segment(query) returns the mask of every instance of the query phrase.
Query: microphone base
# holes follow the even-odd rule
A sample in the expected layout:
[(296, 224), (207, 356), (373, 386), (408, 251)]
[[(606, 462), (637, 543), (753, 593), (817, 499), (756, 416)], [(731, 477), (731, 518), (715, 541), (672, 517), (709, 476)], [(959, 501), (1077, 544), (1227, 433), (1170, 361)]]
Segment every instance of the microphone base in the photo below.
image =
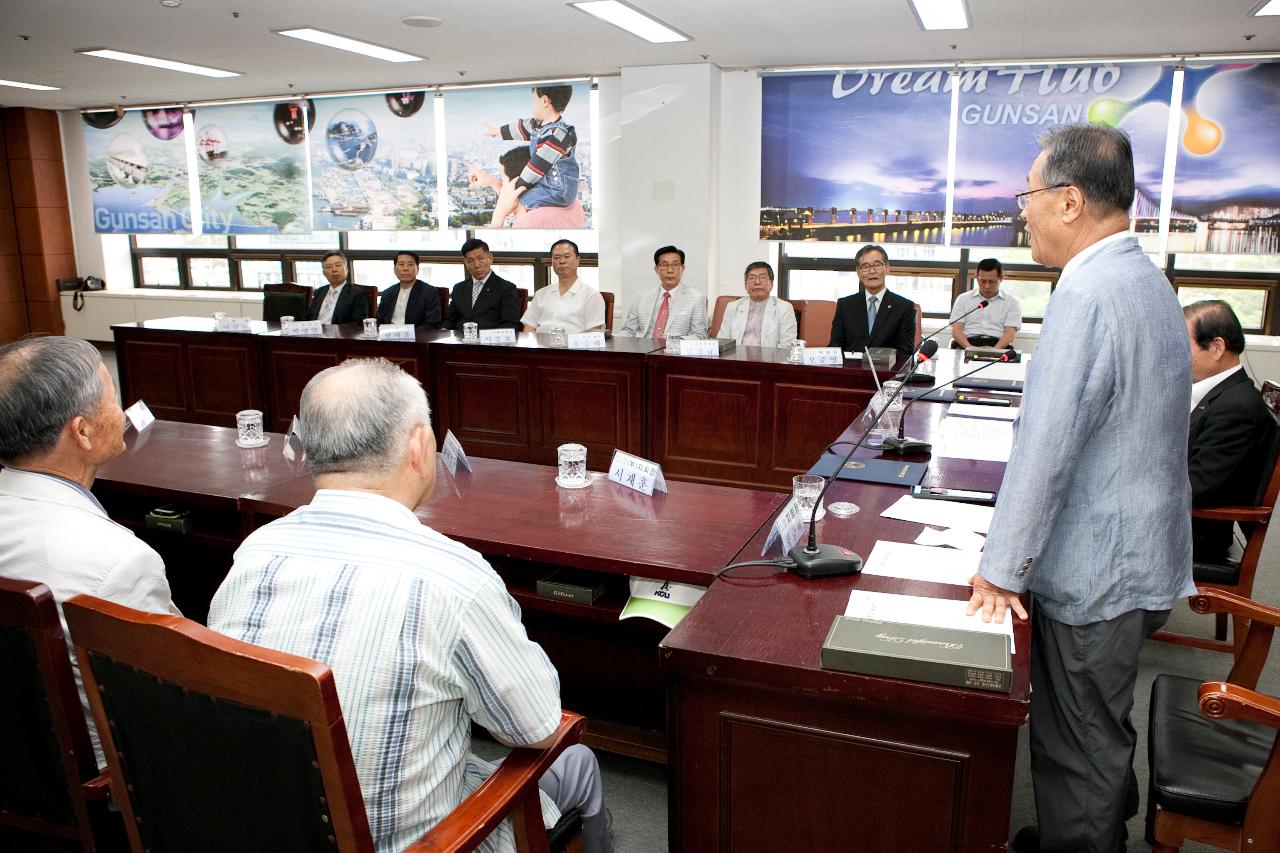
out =
[(917, 454), (930, 452), (932, 447), (931, 443), (918, 439), (908, 437), (902, 438), (895, 436), (891, 436), (884, 439), (879, 449), (884, 452), (890, 452), (900, 454)]
[(790, 570), (799, 576), (807, 579), (843, 576), (860, 573), (862, 569), (862, 558), (854, 552), (836, 545), (823, 544), (818, 546), (816, 552), (808, 552), (804, 546), (797, 545), (788, 552), (788, 556), (795, 564)]

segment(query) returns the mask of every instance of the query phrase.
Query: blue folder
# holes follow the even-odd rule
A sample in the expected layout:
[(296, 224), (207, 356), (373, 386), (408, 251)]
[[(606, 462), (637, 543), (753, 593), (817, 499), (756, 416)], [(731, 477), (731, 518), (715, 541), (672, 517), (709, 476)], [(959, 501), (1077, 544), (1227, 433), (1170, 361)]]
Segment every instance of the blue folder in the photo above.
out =
[[(928, 468), (927, 463), (882, 459), (871, 459), (854, 457), (847, 462), (838, 479), (882, 484), (899, 485), (908, 488), (920, 484)], [(839, 456), (825, 452), (808, 473), (829, 477), (834, 471), (843, 454)]]

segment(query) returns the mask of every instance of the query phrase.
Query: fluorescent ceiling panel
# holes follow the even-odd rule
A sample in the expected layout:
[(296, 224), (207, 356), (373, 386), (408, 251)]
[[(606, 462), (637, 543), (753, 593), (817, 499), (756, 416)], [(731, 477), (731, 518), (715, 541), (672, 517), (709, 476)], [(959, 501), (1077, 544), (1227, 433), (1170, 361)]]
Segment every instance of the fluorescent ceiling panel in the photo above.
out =
[(651, 43), (659, 44), (689, 41), (688, 37), (632, 7), (616, 0), (590, 0), (590, 2), (575, 2), (570, 5), (590, 15), (626, 31)]
[(963, 0), (911, 0), (912, 6), (921, 25), (925, 30), (961, 30), (969, 28), (968, 14)]
[(148, 66), (197, 75), (220, 78), (242, 76), (237, 72), (230, 71), (141, 55), (107, 49), (87, 49), (75, 51), (84, 55)]
[(1263, 3), (1251, 13), (1255, 16), (1280, 16), (1280, 0), (1268, 0), (1268, 2)]
[(347, 51), (371, 58), (397, 63), (422, 61), (427, 58), (409, 54), (339, 35), (307, 27), (281, 30), (274, 30), (277, 34), (325, 46)]
[(55, 91), (60, 90), (60, 87), (51, 86), (14, 81), (4, 80), (0, 80), (0, 86), (5, 86), (21, 88), (42, 91)]

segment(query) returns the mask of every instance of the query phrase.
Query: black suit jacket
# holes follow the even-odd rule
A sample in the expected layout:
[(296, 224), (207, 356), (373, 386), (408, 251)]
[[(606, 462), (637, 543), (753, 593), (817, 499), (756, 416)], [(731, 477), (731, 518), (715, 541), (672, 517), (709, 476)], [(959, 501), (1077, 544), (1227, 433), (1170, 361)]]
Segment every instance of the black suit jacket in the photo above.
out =
[[(332, 324), (339, 325), (360, 322), (369, 316), (368, 298), (365, 291), (358, 290), (357, 287), (347, 282), (338, 298), (333, 315)], [(326, 284), (316, 289), (305, 319), (310, 320), (319, 319), (319, 314), (330, 286)]]
[(881, 291), (874, 327), (868, 336), (866, 292), (862, 290), (837, 300), (829, 345), (848, 351), (859, 352), (865, 347), (894, 347), (900, 354), (909, 355), (915, 350), (915, 303), (886, 289)]
[(486, 282), (476, 305), (472, 306), (472, 281), (470, 277), (454, 285), (448, 311), (447, 328), (459, 330), (464, 322), (475, 322), (482, 329), (510, 327), (518, 332), (520, 328), (520, 301), (518, 289), (513, 283), (492, 273)]
[[(1188, 469), (1192, 490), (1193, 505), (1197, 507), (1246, 506), (1255, 504), (1262, 479), (1270, 474), (1270, 453), (1275, 436), (1276, 425), (1259, 392), (1242, 368), (1214, 387), (1191, 413), (1188, 437)], [(1221, 562), (1231, 547), (1233, 523), (1193, 519), (1193, 538), (1196, 560)]]
[[(420, 327), (435, 329), (440, 327), (442, 321), (439, 294), (434, 287), (420, 280), (415, 280), (408, 294), (408, 302), (405, 312), (405, 323)], [(402, 287), (397, 283), (385, 289), (380, 296), (376, 317), (379, 325), (391, 323), (393, 314)]]

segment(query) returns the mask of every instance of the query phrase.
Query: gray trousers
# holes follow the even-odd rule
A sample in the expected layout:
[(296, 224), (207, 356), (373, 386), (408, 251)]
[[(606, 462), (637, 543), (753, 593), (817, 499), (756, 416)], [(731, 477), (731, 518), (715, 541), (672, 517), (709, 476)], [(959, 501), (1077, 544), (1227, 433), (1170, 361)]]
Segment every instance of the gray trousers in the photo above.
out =
[(589, 748), (579, 743), (565, 749), (538, 781), (540, 789), (550, 797), (562, 812), (577, 808), (582, 812), (582, 850), (586, 853), (612, 853), (613, 845), (608, 828), (604, 807), (601, 775), (596, 757)]
[(1145, 639), (1166, 622), (1170, 611), (1135, 610), (1105, 621), (1076, 626), (1060, 623), (1038, 612), (1033, 616), (1031, 659), (1030, 747), (1032, 776), (1042, 851), (1113, 853), (1125, 847), (1125, 820), (1138, 812), (1138, 789), (1132, 763), (1137, 735), (1130, 718), (1140, 650)]

